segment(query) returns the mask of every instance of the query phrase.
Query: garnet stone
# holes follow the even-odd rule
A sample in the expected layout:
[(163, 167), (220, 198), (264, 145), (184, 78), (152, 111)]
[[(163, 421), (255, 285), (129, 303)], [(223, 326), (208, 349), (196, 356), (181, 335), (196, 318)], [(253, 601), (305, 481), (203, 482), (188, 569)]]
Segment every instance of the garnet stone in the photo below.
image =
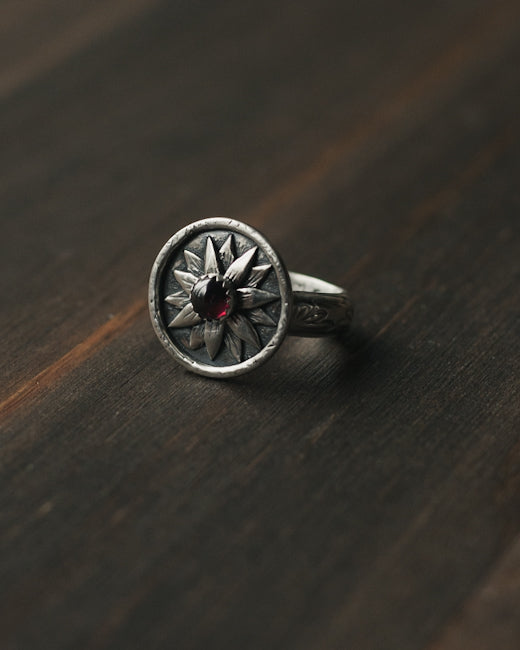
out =
[(224, 278), (213, 276), (205, 276), (198, 281), (194, 286), (191, 293), (191, 300), (194, 311), (202, 318), (208, 320), (219, 320), (229, 315), (232, 309), (233, 297), (230, 289), (226, 288)]

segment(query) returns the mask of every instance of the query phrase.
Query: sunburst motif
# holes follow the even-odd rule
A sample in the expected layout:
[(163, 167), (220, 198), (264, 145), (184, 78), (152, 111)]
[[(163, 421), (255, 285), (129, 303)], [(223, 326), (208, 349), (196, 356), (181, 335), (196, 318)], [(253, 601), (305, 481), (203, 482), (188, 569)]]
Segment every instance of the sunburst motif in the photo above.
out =
[(209, 356), (212, 360), (226, 347), (237, 362), (241, 362), (243, 343), (249, 344), (259, 351), (262, 346), (255, 324), (274, 328), (277, 324), (261, 307), (279, 299), (278, 295), (259, 288), (272, 268), (270, 264), (254, 266), (258, 248), (254, 245), (237, 258), (234, 234), (230, 234), (218, 251), (211, 236), (207, 236), (204, 260), (196, 254), (188, 250), (184, 250), (186, 270), (174, 269), (174, 275), (182, 290), (165, 297), (165, 301), (180, 310), (169, 324), (170, 328), (191, 328), (187, 344), (190, 349), (195, 350), (205, 345)]

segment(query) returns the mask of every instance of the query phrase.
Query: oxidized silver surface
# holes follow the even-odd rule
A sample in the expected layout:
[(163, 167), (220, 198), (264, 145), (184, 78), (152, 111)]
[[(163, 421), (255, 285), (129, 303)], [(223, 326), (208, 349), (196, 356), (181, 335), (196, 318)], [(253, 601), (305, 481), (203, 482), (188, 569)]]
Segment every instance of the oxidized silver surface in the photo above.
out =
[(286, 335), (321, 336), (333, 333), (349, 326), (352, 316), (352, 304), (343, 288), (300, 274), (288, 273), (282, 260), (265, 238), (251, 227), (232, 219), (218, 217), (200, 220), (187, 226), (174, 235), (161, 250), (152, 268), (149, 287), (149, 309), (154, 329), (162, 344), (174, 358), (190, 370), (210, 377), (229, 377), (247, 372), (267, 360), (278, 348)]

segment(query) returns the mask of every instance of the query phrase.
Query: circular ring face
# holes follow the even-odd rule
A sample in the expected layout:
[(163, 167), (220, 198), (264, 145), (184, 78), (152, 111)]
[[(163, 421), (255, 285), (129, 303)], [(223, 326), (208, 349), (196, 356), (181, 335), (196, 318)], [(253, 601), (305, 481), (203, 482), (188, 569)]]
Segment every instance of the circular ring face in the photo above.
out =
[(200, 374), (213, 377), (235, 376), (249, 371), (266, 361), (278, 348), (287, 332), (292, 304), (292, 295), (289, 275), (281, 259), (264, 237), (252, 228), (240, 222), (226, 218), (219, 217), (206, 219), (192, 223), (175, 234), (161, 250), (152, 268), (149, 287), (149, 304), (151, 319), (156, 333), (162, 344), (175, 359), (189, 369)]

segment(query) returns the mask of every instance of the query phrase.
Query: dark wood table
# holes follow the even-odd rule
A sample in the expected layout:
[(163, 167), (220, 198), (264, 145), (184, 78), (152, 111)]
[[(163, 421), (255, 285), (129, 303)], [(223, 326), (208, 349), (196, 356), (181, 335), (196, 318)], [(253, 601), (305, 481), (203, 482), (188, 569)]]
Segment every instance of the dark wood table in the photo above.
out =
[[(517, 650), (520, 646), (520, 5), (519, 0), (223, 2), (137, 0), (27, 1), (0, 5), (1, 392), (0, 397), (0, 649), (5, 650), (77, 649)], [(146, 310), (147, 279), (154, 257), (169, 236), (190, 221), (212, 215), (231, 215), (259, 229), (272, 241), (290, 267), (348, 287), (357, 307), (352, 333), (339, 339), (288, 339), (270, 362), (249, 375), (224, 382), (202, 378), (176, 365), (156, 340)]]

